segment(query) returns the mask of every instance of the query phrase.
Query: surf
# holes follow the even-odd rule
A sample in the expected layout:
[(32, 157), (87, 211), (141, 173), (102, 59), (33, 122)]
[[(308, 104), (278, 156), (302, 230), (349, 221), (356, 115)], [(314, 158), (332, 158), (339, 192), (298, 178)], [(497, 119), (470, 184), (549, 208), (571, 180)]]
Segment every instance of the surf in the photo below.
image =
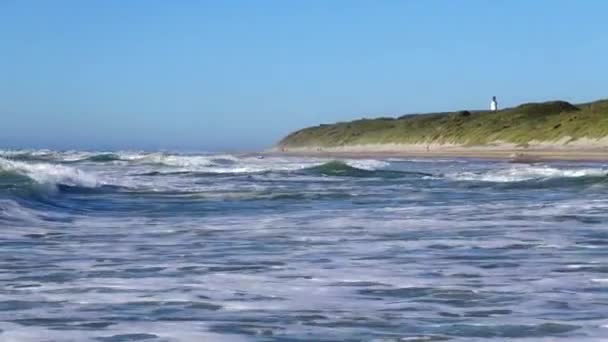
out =
[(561, 181), (564, 184), (571, 184), (602, 183), (608, 181), (608, 171), (604, 168), (560, 168), (543, 165), (523, 165), (519, 166), (511, 166), (507, 168), (503, 168), (477, 172), (469, 171), (444, 174), (445, 179), (453, 181), (504, 184), (513, 183), (532, 184), (536, 183), (545, 185), (552, 184), (559, 186)]
[(29, 163), (17, 161), (11, 161), (0, 157), (0, 179), (4, 183), (26, 183), (44, 185), (55, 188), (60, 185), (76, 187), (95, 188), (103, 184), (96, 176), (85, 172), (75, 168), (63, 165), (46, 163)]

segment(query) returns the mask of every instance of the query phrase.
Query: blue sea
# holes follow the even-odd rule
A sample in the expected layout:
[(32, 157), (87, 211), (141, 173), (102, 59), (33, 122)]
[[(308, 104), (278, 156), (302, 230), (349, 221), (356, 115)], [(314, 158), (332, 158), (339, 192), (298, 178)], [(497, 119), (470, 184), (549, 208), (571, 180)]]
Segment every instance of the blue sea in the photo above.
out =
[(526, 164), (465, 159), (336, 159), (245, 154), (51, 151), (0, 151), (0, 341), (514, 341), (607, 341), (608, 333), (608, 163), (548, 163)]

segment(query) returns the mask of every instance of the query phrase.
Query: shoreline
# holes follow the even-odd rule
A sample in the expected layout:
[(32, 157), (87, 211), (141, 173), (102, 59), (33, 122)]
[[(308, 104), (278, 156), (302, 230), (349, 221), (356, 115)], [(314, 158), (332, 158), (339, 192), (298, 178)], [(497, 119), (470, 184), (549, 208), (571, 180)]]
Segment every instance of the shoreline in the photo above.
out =
[(527, 147), (521, 147), (511, 144), (498, 143), (486, 146), (440, 145), (413, 144), (409, 145), (393, 144), (383, 144), (330, 147), (277, 147), (273, 148), (265, 153), (277, 155), (347, 158), (462, 158), (508, 160), (514, 162), (528, 163), (548, 161), (573, 161), (608, 162), (608, 145), (604, 139), (600, 141), (578, 141), (569, 145), (559, 144), (537, 143)]

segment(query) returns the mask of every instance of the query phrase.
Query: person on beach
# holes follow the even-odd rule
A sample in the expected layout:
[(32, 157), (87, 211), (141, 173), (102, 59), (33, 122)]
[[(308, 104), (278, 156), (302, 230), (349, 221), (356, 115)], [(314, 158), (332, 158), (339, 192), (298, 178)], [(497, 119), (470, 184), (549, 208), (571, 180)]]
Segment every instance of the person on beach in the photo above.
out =
[(496, 111), (498, 110), (498, 106), (497, 103), (496, 96), (493, 96), (491, 101), (490, 108), (491, 111)]

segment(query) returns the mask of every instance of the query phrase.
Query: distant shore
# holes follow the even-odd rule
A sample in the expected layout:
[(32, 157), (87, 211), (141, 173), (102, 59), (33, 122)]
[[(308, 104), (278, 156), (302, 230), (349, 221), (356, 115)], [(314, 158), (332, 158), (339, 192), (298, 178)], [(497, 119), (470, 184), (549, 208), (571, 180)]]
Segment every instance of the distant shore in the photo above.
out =
[(558, 160), (569, 161), (608, 161), (608, 139), (593, 140), (589, 139), (581, 139), (568, 144), (561, 142), (544, 143), (539, 142), (523, 147), (507, 143), (500, 143), (478, 146), (469, 146), (445, 144), (377, 144), (330, 147), (313, 146), (309, 147), (275, 147), (267, 153), (286, 155), (299, 155), (344, 158), (388, 158), (392, 157), (419, 158), (472, 158), (509, 160), (515, 162), (530, 162)]
[(470, 111), (464, 110), (452, 112), (419, 114), (364, 119), (320, 125), (304, 128), (291, 133), (278, 142), (274, 152), (291, 154), (342, 157), (374, 157), (378, 156), (393, 157), (456, 157), (506, 159), (521, 162), (529, 162), (547, 160), (608, 161), (608, 100), (600, 100), (576, 105), (563, 101), (553, 101), (538, 103), (528, 103), (496, 111)]

